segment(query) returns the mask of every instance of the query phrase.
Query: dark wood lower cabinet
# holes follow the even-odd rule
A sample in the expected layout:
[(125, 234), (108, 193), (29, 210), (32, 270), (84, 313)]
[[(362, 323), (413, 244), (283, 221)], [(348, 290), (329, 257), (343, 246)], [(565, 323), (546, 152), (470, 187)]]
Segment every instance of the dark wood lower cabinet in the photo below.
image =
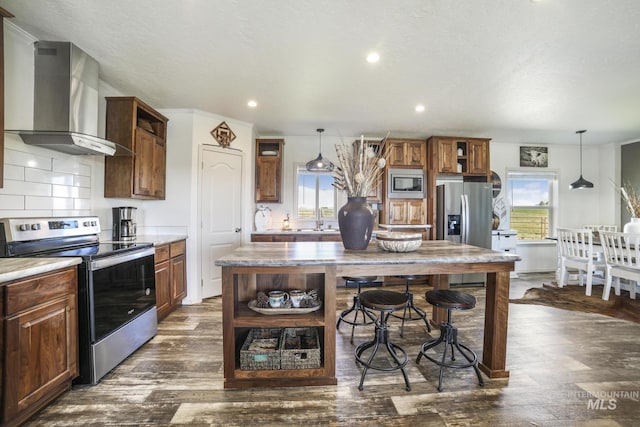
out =
[(0, 336), (2, 343), (2, 405), (1, 426), (9, 426), (18, 425), (71, 387), (72, 380), (78, 376), (77, 273), (76, 266), (66, 269), (31, 277), (1, 285), (2, 329)]
[(186, 295), (186, 240), (182, 240), (175, 242), (156, 246), (155, 253), (156, 304), (158, 317), (159, 321), (164, 318), (172, 311), (181, 304), (182, 300)]

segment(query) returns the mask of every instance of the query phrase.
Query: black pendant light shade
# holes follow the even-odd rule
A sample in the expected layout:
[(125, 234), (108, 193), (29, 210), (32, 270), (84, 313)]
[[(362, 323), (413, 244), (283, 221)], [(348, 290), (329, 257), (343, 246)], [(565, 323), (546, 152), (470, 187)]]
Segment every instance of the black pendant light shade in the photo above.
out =
[(323, 172), (330, 172), (334, 170), (334, 165), (330, 160), (324, 159), (321, 153), (321, 133), (324, 132), (324, 129), (320, 128), (316, 130), (319, 134), (319, 152), (318, 157), (306, 163), (306, 168), (308, 171)]
[(570, 184), (570, 189), (575, 189), (592, 188), (595, 186), (590, 182), (583, 178), (582, 173), (582, 134), (586, 132), (586, 130), (579, 130), (575, 132), (580, 135), (580, 177), (574, 182)]

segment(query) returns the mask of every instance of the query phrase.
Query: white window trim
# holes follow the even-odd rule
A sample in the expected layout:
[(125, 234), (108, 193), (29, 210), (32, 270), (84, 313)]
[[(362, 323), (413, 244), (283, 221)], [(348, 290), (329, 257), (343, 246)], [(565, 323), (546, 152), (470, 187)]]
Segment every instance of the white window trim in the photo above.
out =
[[(294, 201), (293, 209), (294, 215), (294, 219), (298, 221), (311, 221), (307, 218), (300, 218), (298, 214), (298, 172), (300, 168), (305, 168), (307, 164), (303, 163), (294, 163), (293, 197)], [(337, 221), (337, 212), (339, 208), (338, 203), (338, 193), (334, 188), (334, 215), (330, 218), (325, 218), (325, 219)], [(326, 172), (327, 176), (328, 175), (334, 176), (332, 172)], [(311, 174), (315, 174), (317, 172), (310, 172)], [(317, 198), (316, 200), (316, 208), (317, 206)]]
[[(554, 236), (558, 221), (558, 214), (560, 201), (559, 194), (559, 186), (560, 174), (558, 169), (545, 168), (541, 170), (534, 170), (518, 168), (506, 168), (506, 181), (505, 201), (509, 223), (511, 229), (511, 210), (512, 204), (510, 188), (510, 180), (515, 174), (515, 178), (550, 178), (554, 180), (549, 195), (551, 209), (549, 221), (549, 233)], [(518, 240), (518, 245), (525, 244), (531, 244), (550, 243), (545, 238), (538, 240)]]

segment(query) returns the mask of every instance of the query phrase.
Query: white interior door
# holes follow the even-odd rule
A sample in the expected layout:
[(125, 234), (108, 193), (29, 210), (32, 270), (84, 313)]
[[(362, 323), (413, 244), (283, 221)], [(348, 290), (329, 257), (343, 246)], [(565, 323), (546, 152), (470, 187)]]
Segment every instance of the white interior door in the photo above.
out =
[(227, 254), (241, 244), (242, 156), (241, 152), (213, 147), (203, 147), (200, 185), (201, 215), (201, 256), (202, 298), (221, 295), (222, 291), (221, 276), (221, 268), (214, 265), (215, 260), (223, 255)]

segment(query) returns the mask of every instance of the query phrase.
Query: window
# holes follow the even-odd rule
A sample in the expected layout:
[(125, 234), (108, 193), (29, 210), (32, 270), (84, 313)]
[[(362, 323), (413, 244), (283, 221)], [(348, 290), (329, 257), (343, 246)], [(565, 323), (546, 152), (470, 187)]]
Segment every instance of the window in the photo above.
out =
[(333, 186), (334, 179), (332, 172), (309, 172), (303, 164), (297, 167), (297, 193), (296, 218), (313, 220), (318, 219), (336, 219), (336, 192)]
[(540, 172), (507, 171), (508, 194), (510, 209), (510, 228), (516, 230), (518, 234), (518, 240), (533, 241), (543, 240), (550, 235), (550, 230), (554, 229), (555, 218), (557, 203), (557, 173), (548, 171)]

